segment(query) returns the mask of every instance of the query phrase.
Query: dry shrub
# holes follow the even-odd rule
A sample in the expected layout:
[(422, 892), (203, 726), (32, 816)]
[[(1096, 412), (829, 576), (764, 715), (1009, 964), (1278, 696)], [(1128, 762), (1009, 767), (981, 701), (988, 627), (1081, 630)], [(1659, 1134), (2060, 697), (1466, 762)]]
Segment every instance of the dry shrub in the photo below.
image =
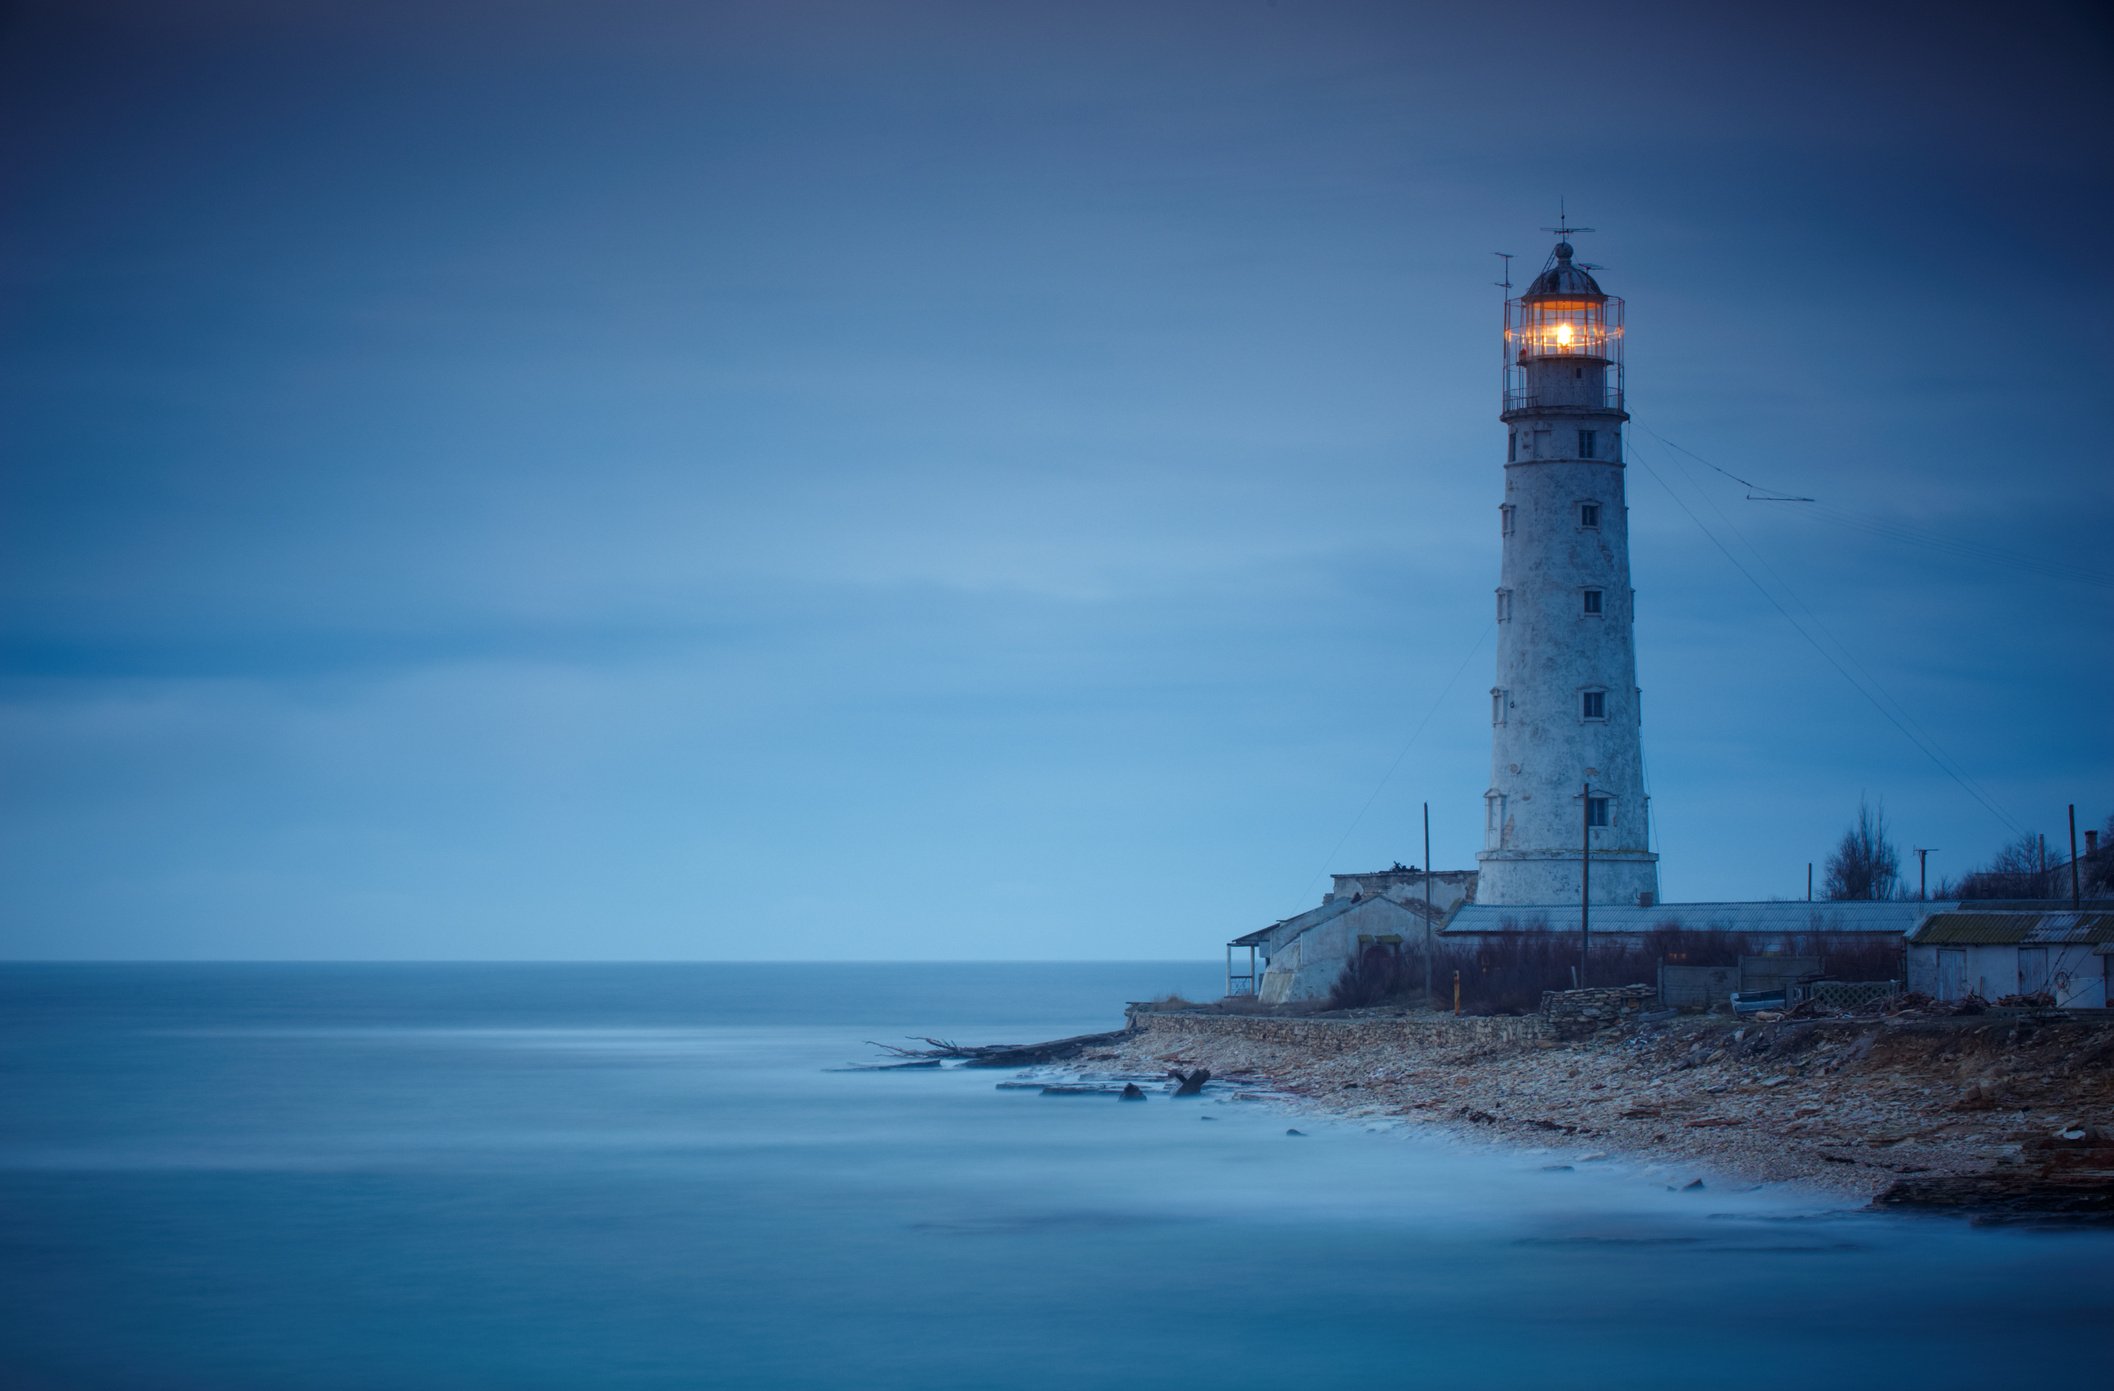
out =
[(1350, 958), (1329, 993), (1329, 1007), (1333, 1009), (1364, 1008), (1400, 999), (1422, 990), (1421, 971), (1412, 968), (1422, 963), (1406, 955), (1398, 945), (1373, 944), (1367, 946)]
[[(1583, 984), (1599, 987), (1657, 983), (1660, 962), (1732, 967), (1744, 956), (1775, 955), (1820, 957), (1825, 978), (1850, 981), (1903, 980), (1903, 940), (1886, 935), (1872, 941), (1802, 936), (1784, 941), (1780, 952), (1761, 952), (1745, 934), (1696, 931), (1667, 922), (1639, 939), (1595, 938)], [(1460, 974), (1462, 1012), (1474, 1014), (1526, 1014), (1539, 1009), (1543, 991), (1577, 989), (1581, 941), (1577, 933), (1526, 930), (1493, 935), (1477, 941), (1441, 943), (1433, 964), (1439, 1005), (1450, 1005), (1454, 971)]]

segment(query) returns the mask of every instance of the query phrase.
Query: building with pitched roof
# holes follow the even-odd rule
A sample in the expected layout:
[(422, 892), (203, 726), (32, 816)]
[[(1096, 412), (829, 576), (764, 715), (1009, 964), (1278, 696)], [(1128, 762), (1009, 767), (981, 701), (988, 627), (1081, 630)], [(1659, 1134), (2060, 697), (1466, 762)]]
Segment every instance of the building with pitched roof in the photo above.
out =
[(1992, 1002), (2014, 996), (2047, 996), (2058, 1006), (2068, 1008), (2107, 1008), (2110, 1000), (2109, 977), (2114, 970), (2114, 902), (2098, 900), (2071, 907), (2038, 902), (1989, 901), (1950, 906), (1926, 916), (1908, 936), (1908, 988), (1948, 1001), (1978, 998)]

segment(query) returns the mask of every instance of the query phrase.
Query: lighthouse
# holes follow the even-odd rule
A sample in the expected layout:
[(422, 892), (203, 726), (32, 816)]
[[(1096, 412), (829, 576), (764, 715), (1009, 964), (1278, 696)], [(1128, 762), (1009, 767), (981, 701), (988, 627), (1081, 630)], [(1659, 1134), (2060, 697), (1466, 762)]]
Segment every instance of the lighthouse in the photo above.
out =
[(1590, 903), (1648, 905), (1657, 899), (1657, 856), (1650, 852), (1635, 655), (1624, 477), (1624, 333), (1622, 300), (1604, 293), (1566, 238), (1580, 229), (1559, 225), (1553, 254), (1528, 289), (1505, 305), (1501, 416), (1507, 432), (1504, 495), (1498, 512), (1502, 559), (1497, 594), (1497, 683), (1491, 691), (1492, 764), (1476, 898), (1484, 906), (1579, 903), (1586, 845), (1591, 840)]

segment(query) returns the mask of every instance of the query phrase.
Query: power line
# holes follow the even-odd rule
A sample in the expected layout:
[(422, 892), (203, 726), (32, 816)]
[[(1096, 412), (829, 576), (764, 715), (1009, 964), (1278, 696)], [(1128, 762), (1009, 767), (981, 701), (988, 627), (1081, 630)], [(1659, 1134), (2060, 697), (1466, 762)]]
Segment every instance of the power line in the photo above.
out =
[[(1643, 466), (1693, 522), (1730, 562), (1825, 660), (1869, 702), (1904, 737), (1987, 811), (2016, 834), (2023, 834), (2020, 826), (1987, 795), (1955, 768), (1927, 735), (1921, 737), (1888, 706), (1892, 699), (1867, 672), (1862, 681), (1788, 609), (1724, 543), (1646, 459), (1636, 452), (1633, 436), (1630, 456)], [(1727, 527), (1737, 532), (1727, 521)], [(1786, 585), (1786, 593), (1792, 593)]]
[(1656, 432), (1642, 422), (1632, 422), (1662, 445), (1751, 490), (1748, 500), (1805, 504), (1791, 510), (1814, 519), (1960, 559), (1972, 560), (2013, 571), (2114, 589), (2114, 574), (2047, 556), (2031, 556), (1917, 527), (1896, 518), (1880, 517), (1849, 512), (1809, 497), (1793, 495), (1782, 490), (1752, 482)]
[[(1768, 574), (1785, 595), (1801, 610), (1816, 629), (1867, 684), (1932, 752), (1941, 756), (1947, 772), (1991, 808), (1996, 807), (1996, 799), (1943, 750), (1935, 736), (1922, 726), (1905, 704), (1895, 698), (1861, 661), (1853, 648), (1840, 640), (1769, 562), (1766, 556), (1721, 509), (1714, 498), (1691, 478), (1690, 482), (1704, 501)], [(1700, 458), (1689, 451), (1681, 450), (1692, 458)]]

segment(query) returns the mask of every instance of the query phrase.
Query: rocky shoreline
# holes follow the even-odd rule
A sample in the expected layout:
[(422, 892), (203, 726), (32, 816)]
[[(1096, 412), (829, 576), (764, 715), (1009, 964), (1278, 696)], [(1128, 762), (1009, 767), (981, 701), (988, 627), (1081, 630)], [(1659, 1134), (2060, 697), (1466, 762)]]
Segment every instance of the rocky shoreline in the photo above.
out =
[(1152, 1074), (1195, 1067), (1260, 1080), (1302, 1105), (1343, 1117), (1407, 1117), (1459, 1133), (1544, 1146), (1556, 1143), (1649, 1161), (1680, 1162), (1721, 1183), (1797, 1183), (1884, 1208), (1946, 1210), (1989, 1220), (2114, 1221), (2114, 1021), (2070, 1016), (1930, 1015), (1911, 1010), (1884, 1016), (1775, 1019), (1751, 1024), (1710, 1016), (1635, 1019), (1584, 1036), (1448, 1030), (1404, 1016), (1399, 1029), (1348, 1027), (1332, 1052), (1290, 1042), (1264, 1020), (1206, 1026), (1199, 1015), (1137, 1016), (1127, 1034), (1080, 1057), (1080, 1067)]

